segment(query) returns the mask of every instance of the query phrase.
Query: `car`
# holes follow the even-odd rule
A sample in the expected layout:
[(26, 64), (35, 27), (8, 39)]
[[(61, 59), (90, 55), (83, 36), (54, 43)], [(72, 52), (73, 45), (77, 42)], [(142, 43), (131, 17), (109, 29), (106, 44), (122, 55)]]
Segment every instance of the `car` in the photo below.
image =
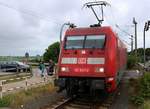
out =
[(12, 64), (9, 62), (1, 62), (1, 68), (0, 66), (1, 70), (2, 71), (7, 72), (11, 71), (9, 72), (16, 72), (17, 66), (13, 64)]
[(15, 63), (18, 67), (20, 73), (21, 72), (24, 71), (22, 72), (28, 71), (26, 72), (30, 71), (30, 66), (21, 62), (17, 61), (14, 61), (14, 65)]
[(25, 72), (25, 71), (29, 72), (30, 70), (30, 66), (18, 61), (9, 61), (5, 62), (1, 62), (0, 64), (0, 67), (1, 71), (8, 72)]

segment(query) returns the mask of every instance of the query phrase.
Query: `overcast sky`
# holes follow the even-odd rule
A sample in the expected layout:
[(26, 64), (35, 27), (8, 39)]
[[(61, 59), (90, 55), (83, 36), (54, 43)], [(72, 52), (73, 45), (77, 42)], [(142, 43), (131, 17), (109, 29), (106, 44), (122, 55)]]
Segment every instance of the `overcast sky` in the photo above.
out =
[[(31, 55), (35, 55), (39, 54), (42, 55), (47, 47), (54, 42), (59, 41), (59, 35), (60, 29), (62, 24), (69, 21), (74, 23), (78, 26), (84, 27), (97, 22), (93, 14), (90, 9), (82, 8), (83, 4), (87, 2), (93, 0), (0, 0), (0, 55), (5, 55), (9, 56), (16, 55), (23, 56), (27, 51)], [(150, 9), (150, 0), (113, 0), (109, 1), (107, 0), (112, 6), (104, 8), (105, 16), (105, 21), (102, 25), (111, 25), (116, 32), (120, 35), (120, 38), (130, 43), (127, 35), (115, 27), (116, 24), (120, 26), (121, 29), (126, 31), (131, 34), (134, 34), (134, 29), (132, 21), (133, 17), (135, 17), (138, 23), (138, 48), (143, 46), (143, 32), (144, 22), (150, 19), (150, 14), (148, 13)], [(150, 47), (150, 32), (146, 32), (146, 47)], [(97, 12), (98, 10), (100, 8), (97, 8)], [(130, 46), (127, 47), (130, 48)]]

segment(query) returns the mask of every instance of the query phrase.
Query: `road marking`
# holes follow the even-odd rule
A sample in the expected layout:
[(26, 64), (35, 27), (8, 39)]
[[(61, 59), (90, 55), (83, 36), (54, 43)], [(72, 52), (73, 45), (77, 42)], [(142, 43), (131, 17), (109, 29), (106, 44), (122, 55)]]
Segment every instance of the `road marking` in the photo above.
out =
[(10, 89), (7, 90), (10, 91), (14, 90), (14, 88), (10, 88)]
[(25, 79), (27, 78), (25, 77), (21, 77)]
[(2, 82), (6, 82), (8, 80), (2, 80)]
[(22, 87), (16, 87), (16, 89), (20, 89)]
[(8, 91), (4, 90), (2, 92), (4, 93)]

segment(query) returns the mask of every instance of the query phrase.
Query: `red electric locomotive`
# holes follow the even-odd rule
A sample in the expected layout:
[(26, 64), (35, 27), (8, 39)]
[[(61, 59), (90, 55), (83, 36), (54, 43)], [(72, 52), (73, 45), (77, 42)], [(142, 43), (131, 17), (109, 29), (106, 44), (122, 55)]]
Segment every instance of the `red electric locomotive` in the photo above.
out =
[(111, 92), (116, 89), (117, 85), (119, 82), (124, 70), (126, 66), (126, 47), (124, 44), (117, 36), (110, 27), (92, 27), (88, 28), (71, 28), (67, 30), (64, 39), (59, 61), (59, 70), (58, 75), (60, 82), (60, 87), (62, 88), (66, 88), (69, 95), (76, 92), (80, 89), (85, 88), (85, 87), (93, 91), (93, 90), (102, 89), (108, 91), (106, 92)]
[(104, 90), (107, 92), (111, 92), (115, 90), (123, 74), (123, 71), (126, 67), (126, 54), (127, 50), (125, 45), (119, 38), (115, 32), (113, 32), (112, 28), (108, 26), (95, 26), (97, 27), (77, 28), (70, 28), (66, 31), (64, 39), (62, 43), (60, 57), (59, 55), (58, 70), (59, 84), (60, 90), (62, 89), (66, 89), (68, 95), (72, 95), (77, 93), (86, 91), (93, 92), (97, 90)]

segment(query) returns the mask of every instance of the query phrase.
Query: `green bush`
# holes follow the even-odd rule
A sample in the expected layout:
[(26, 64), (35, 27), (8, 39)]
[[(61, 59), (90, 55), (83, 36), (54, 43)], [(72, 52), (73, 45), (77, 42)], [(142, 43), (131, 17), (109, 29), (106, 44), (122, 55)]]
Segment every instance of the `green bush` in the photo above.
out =
[(56, 42), (52, 44), (48, 47), (43, 55), (43, 58), (45, 62), (49, 62), (50, 58), (51, 59), (56, 63), (57, 63), (59, 55), (60, 50), (60, 46), (59, 42)]
[(144, 98), (140, 96), (133, 96), (132, 95), (131, 100), (135, 105), (140, 105), (144, 103)]
[(140, 93), (141, 91), (141, 96), (143, 96), (145, 98), (150, 98), (150, 73), (145, 73), (141, 79), (140, 84), (140, 90), (141, 88)]
[(129, 55), (127, 61), (127, 68), (130, 69), (134, 67), (137, 61), (137, 58), (133, 55)]
[[(135, 90), (136, 92), (135, 91), (136, 94), (135, 95), (131, 97), (131, 101), (136, 105), (140, 105), (144, 103), (145, 100), (150, 99), (150, 73), (145, 73), (142, 77), (138, 79), (136, 83), (138, 84), (134, 86), (137, 86), (134, 88), (139, 90)], [(131, 85), (133, 86), (132, 83)]]
[(0, 107), (8, 107), (10, 104), (12, 99), (10, 98), (12, 97), (7, 96), (5, 98), (4, 96), (1, 100), (0, 98)]

